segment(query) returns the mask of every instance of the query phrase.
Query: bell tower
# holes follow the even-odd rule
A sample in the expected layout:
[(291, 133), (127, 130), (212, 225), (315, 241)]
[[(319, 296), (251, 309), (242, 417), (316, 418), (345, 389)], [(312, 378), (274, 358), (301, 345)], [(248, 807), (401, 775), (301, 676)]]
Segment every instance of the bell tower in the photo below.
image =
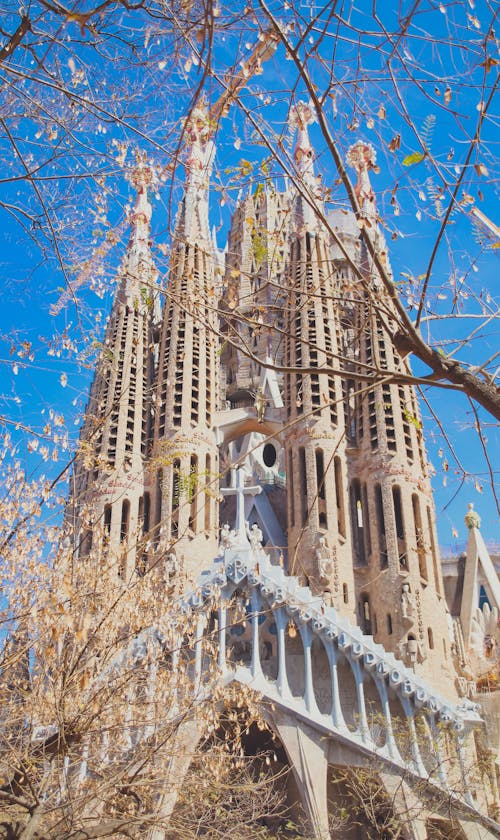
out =
[[(392, 341), (397, 329), (397, 313), (361, 236), (359, 252), (359, 275), (354, 282), (352, 273), (339, 257), (338, 266), (344, 278), (341, 290), (344, 300), (343, 333), (351, 358), (350, 369), (361, 376), (347, 382), (345, 408), (349, 415), (348, 448), (349, 503), (354, 571), (358, 601), (358, 619), (363, 629), (417, 670), (440, 679), (446, 672), (451, 679), (449, 630), (435, 525), (435, 514), (422, 431), (422, 424), (409, 362), (400, 356)], [(359, 141), (350, 148), (346, 160), (357, 172), (356, 194), (360, 210), (359, 224), (364, 225), (374, 244), (378, 259), (389, 270), (386, 244), (378, 224), (376, 204), (368, 173), (375, 168), (375, 152), (370, 145)], [(369, 381), (364, 385), (363, 374), (369, 374)]]
[(145, 463), (150, 432), (150, 402), (153, 379), (153, 362), (151, 321), (157, 275), (149, 244), (151, 209), (147, 194), (154, 175), (139, 154), (137, 164), (128, 177), (137, 192), (135, 205), (130, 215), (131, 235), (120, 273), (120, 280), (105, 336), (104, 344), (93, 381), (81, 437), (79, 454), (74, 474), (69, 510), (77, 525), (74, 531), (79, 540), (76, 550), (77, 557), (84, 559), (92, 555), (112, 563), (119, 577), (126, 578), (143, 566), (150, 521), (150, 497), (145, 478)]
[(314, 592), (323, 592), (339, 611), (352, 616), (355, 604), (354, 582), (347, 511), (346, 433), (342, 408), (342, 381), (333, 371), (339, 366), (340, 344), (340, 308), (334, 266), (330, 257), (329, 236), (319, 219), (317, 210), (322, 211), (313, 166), (313, 153), (307, 129), (312, 120), (311, 108), (304, 103), (298, 103), (291, 113), (291, 124), (298, 130), (294, 154), (299, 187), (293, 202), (288, 274), (286, 280), (285, 366), (291, 369), (285, 376), (285, 398), (286, 410), (285, 441), (288, 511), (288, 551), (290, 572), (307, 580)]
[(161, 330), (153, 450), (151, 473), (154, 487), (153, 516), (156, 556), (175, 553), (180, 576), (193, 582), (202, 568), (209, 565), (217, 550), (217, 529), (218, 453), (213, 426), (218, 390), (217, 298), (214, 251), (208, 225), (208, 187), (213, 155), (210, 121), (205, 103), (200, 103), (192, 112), (185, 126), (187, 141), (187, 182), (174, 232), (168, 282), (166, 289)]

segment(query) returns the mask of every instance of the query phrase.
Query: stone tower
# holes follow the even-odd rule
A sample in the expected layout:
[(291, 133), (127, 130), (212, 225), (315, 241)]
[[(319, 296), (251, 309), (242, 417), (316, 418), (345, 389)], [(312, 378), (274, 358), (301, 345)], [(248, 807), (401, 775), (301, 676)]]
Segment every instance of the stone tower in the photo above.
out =
[(124, 579), (143, 567), (145, 561), (146, 539), (150, 518), (150, 495), (146, 480), (146, 460), (151, 433), (150, 422), (150, 404), (153, 381), (153, 346), (152, 321), (157, 273), (152, 258), (149, 245), (151, 209), (147, 194), (153, 175), (142, 159), (138, 158), (137, 165), (130, 175), (130, 180), (137, 192), (137, 198), (130, 216), (131, 236), (119, 275), (118, 288), (107, 328), (102, 351), (98, 362), (82, 429), (80, 450), (73, 478), (73, 486), (68, 512), (76, 525), (77, 543), (75, 547), (77, 556), (84, 559), (92, 553), (99, 557), (103, 551), (116, 567), (117, 574)]
[[(398, 327), (394, 307), (362, 240), (350, 237), (337, 214), (332, 221), (340, 242), (334, 246), (339, 289), (343, 302), (341, 337), (345, 368), (353, 374), (344, 380), (344, 411), (346, 427), (346, 464), (349, 480), (349, 515), (352, 539), (352, 560), (356, 583), (359, 621), (362, 629), (402, 658), (405, 663), (442, 681), (446, 674), (450, 685), (454, 675), (450, 663), (450, 634), (435, 529), (435, 515), (419, 410), (408, 362), (400, 357), (392, 342)], [(379, 258), (388, 269), (387, 247), (377, 221), (375, 201), (368, 173), (375, 165), (375, 153), (371, 146), (358, 142), (348, 151), (348, 162), (357, 172), (356, 193), (362, 216), (368, 226)], [(368, 372), (373, 378), (363, 382), (363, 374)], [(340, 252), (340, 243), (345, 243), (346, 255)]]
[(181, 575), (193, 582), (216, 552), (218, 536), (217, 501), (218, 454), (214, 426), (218, 395), (217, 296), (214, 248), (208, 225), (208, 187), (213, 151), (206, 107), (202, 103), (192, 113), (186, 126), (189, 147), (186, 165), (187, 183), (173, 237), (169, 276), (160, 334), (154, 433), (150, 470), (154, 493), (152, 508), (155, 554), (158, 559), (168, 551), (172, 562)]
[(290, 372), (286, 372), (284, 388), (286, 412), (284, 434), (288, 505), (288, 549), (290, 571), (308, 581), (314, 591), (327, 593), (331, 602), (340, 612), (353, 614), (355, 607), (354, 577), (351, 555), (351, 540), (346, 513), (347, 491), (346, 433), (342, 408), (342, 381), (331, 370), (339, 366), (341, 331), (339, 297), (334, 264), (331, 259), (329, 233), (319, 222), (317, 211), (322, 211), (313, 169), (313, 152), (306, 127), (313, 120), (309, 107), (300, 102), (292, 112), (292, 126), (298, 127), (294, 156), (300, 188), (292, 200), (292, 228), (290, 233), (289, 258), (286, 280), (285, 363)]

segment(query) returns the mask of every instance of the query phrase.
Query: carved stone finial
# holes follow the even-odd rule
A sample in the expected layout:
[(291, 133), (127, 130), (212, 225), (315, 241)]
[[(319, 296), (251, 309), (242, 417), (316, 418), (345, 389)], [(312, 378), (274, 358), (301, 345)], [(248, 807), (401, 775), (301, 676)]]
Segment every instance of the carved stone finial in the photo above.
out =
[(346, 157), (346, 161), (351, 167), (355, 169), (358, 175), (358, 179), (354, 189), (361, 208), (368, 215), (375, 215), (375, 196), (371, 184), (368, 171), (373, 170), (377, 171), (375, 150), (372, 145), (359, 140), (349, 148)]
[(474, 528), (480, 529), (481, 521), (480, 517), (476, 511), (474, 511), (474, 507), (473, 503), (469, 503), (468, 507), (468, 511), (464, 518), (465, 523), (468, 529), (471, 530)]
[(299, 170), (304, 174), (308, 172), (312, 173), (312, 164), (314, 153), (310, 141), (308, 133), (308, 126), (316, 121), (313, 107), (311, 103), (307, 103), (303, 101), (300, 101), (290, 108), (289, 117), (289, 125), (291, 129), (297, 129), (297, 137), (294, 150), (294, 159)]
[(152, 167), (147, 164), (147, 157), (146, 152), (136, 149), (135, 154), (135, 166), (127, 172), (126, 177), (129, 182), (137, 190), (137, 195), (136, 202), (131, 214), (131, 222), (137, 222), (141, 216), (146, 223), (150, 222), (152, 213), (152, 209), (147, 197), (148, 189), (154, 187), (156, 183), (155, 173)]
[(189, 183), (198, 187), (206, 187), (208, 182), (211, 146), (210, 142), (213, 132), (213, 127), (210, 121), (207, 101), (203, 97), (190, 112), (185, 124), (185, 135), (187, 139), (187, 154), (186, 165)]
[(147, 163), (147, 156), (146, 152), (136, 148), (135, 153), (135, 166), (128, 172), (127, 177), (129, 181), (138, 191), (142, 192), (153, 184), (154, 178), (154, 174), (152, 168)]

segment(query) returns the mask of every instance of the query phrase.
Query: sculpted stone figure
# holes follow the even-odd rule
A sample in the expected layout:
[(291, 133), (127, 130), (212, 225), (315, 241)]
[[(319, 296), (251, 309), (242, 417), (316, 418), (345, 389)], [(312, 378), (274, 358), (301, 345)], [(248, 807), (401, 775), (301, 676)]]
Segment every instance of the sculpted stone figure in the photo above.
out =
[(231, 547), (233, 543), (233, 535), (230, 528), (229, 523), (226, 523), (222, 526), (220, 534), (219, 555), (223, 555), (225, 550)]
[(263, 535), (261, 530), (255, 522), (250, 529), (248, 521), (246, 524), (246, 532), (252, 548), (256, 551), (262, 547)]
[(331, 551), (324, 536), (319, 536), (317, 547), (315, 550), (315, 555), (318, 580), (323, 584), (328, 583), (333, 573), (333, 559)]
[(259, 387), (257, 391), (254, 403), (254, 407), (256, 412), (258, 423), (263, 423), (264, 422), (267, 400), (261, 387)]
[(409, 583), (405, 582), (402, 586), (401, 599), (401, 612), (403, 618), (407, 619), (413, 616), (415, 604), (414, 598), (411, 592)]
[(165, 581), (167, 586), (169, 585), (171, 577), (175, 577), (179, 569), (179, 564), (175, 552), (172, 551), (167, 554), (165, 564)]

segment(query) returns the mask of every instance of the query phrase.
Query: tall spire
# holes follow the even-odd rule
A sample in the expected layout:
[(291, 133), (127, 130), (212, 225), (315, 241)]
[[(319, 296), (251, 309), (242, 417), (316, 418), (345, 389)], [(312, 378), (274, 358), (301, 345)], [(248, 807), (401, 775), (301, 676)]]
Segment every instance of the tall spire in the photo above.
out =
[[(150, 246), (150, 236), (152, 208), (148, 198), (148, 188), (154, 187), (155, 181), (154, 169), (146, 163), (146, 153), (136, 150), (136, 165), (127, 173), (126, 178), (136, 191), (136, 199), (133, 209), (129, 212), (130, 238), (123, 266), (123, 292), (127, 298), (141, 299), (141, 288), (148, 288), (155, 282), (157, 274), (152, 258)], [(146, 297), (153, 297), (149, 293)]]
[(465, 644), (469, 645), (474, 620), (479, 604), (479, 574), (482, 573), (486, 591), (492, 607), (500, 611), (500, 583), (492, 561), (479, 529), (480, 529), (481, 521), (471, 502), (464, 520), (469, 532), (469, 537), (467, 547), (461, 611), (461, 621)]
[(350, 147), (347, 153), (346, 160), (349, 165), (356, 170), (358, 178), (354, 190), (363, 214), (367, 218), (375, 220), (377, 215), (376, 206), (375, 195), (372, 188), (369, 175), (370, 170), (376, 170), (376, 155), (374, 147), (370, 144), (360, 141), (358, 141)]
[(148, 188), (152, 186), (154, 182), (154, 174), (152, 168), (146, 164), (146, 153), (137, 150), (136, 155), (136, 165), (127, 175), (127, 179), (134, 187), (137, 193), (135, 205), (129, 216), (131, 227), (131, 233), (130, 246), (142, 249), (147, 250), (152, 212), (152, 207), (148, 200)]
[(185, 124), (186, 152), (186, 166), (187, 180), (184, 204), (183, 233), (186, 239), (196, 242), (201, 238), (210, 243), (210, 233), (208, 219), (208, 187), (214, 153), (214, 145), (211, 139), (213, 131), (207, 104), (204, 98), (193, 108)]
[(311, 103), (300, 101), (290, 108), (289, 119), (289, 125), (291, 130), (297, 129), (297, 133), (293, 156), (300, 185), (301, 192), (297, 201), (297, 220), (303, 227), (311, 232), (318, 226), (318, 221), (311, 202), (316, 203), (318, 186), (316, 177), (314, 173), (314, 151), (309, 138), (308, 127), (316, 121), (313, 108)]
[[(136, 152), (136, 164), (125, 176), (138, 192), (135, 203), (129, 215), (131, 234), (119, 274), (120, 282), (112, 309), (101, 356), (97, 366), (82, 434), (82, 452), (75, 469), (73, 500), (74, 515), (82, 532), (78, 549), (81, 558), (93, 554), (114, 564), (118, 575), (127, 579), (137, 569), (144, 569), (149, 525), (149, 492), (144, 471), (144, 465), (150, 434), (150, 395), (154, 372), (153, 339), (151, 317), (157, 273), (150, 250), (149, 236), (152, 209), (147, 196), (148, 186), (154, 184), (154, 172), (146, 163), (144, 154)], [(93, 463), (84, 455), (92, 449)]]
[[(372, 145), (359, 140), (349, 148), (346, 157), (346, 163), (357, 171), (357, 182), (354, 189), (359, 205), (361, 218), (357, 222), (361, 225), (371, 229), (371, 237), (377, 251), (380, 264), (384, 267), (387, 276), (392, 276), (391, 266), (389, 262), (387, 245), (381, 228), (378, 223), (378, 214), (375, 194), (372, 187), (369, 174), (372, 169), (376, 173), (380, 170), (376, 164), (376, 152)], [(369, 259), (371, 280), (375, 289), (379, 289), (380, 283), (379, 272), (371, 259)]]
[(290, 110), (289, 123), (291, 129), (297, 129), (297, 135), (294, 150), (294, 158), (297, 170), (304, 182), (311, 186), (316, 186), (313, 163), (314, 159), (314, 152), (310, 140), (308, 132), (308, 126), (314, 123), (316, 120), (311, 104), (300, 100), (296, 105), (292, 106)]

